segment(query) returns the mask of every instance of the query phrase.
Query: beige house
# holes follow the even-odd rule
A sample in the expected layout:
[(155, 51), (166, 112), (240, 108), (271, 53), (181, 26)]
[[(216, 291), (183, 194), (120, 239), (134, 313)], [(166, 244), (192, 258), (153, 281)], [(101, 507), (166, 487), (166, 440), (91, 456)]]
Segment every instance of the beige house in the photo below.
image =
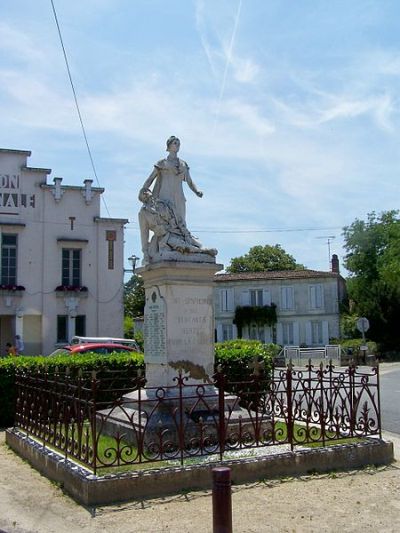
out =
[(73, 335), (123, 337), (123, 230), (127, 220), (100, 217), (100, 200), (103, 189), (92, 186), (92, 180), (84, 180), (83, 186), (68, 186), (62, 184), (62, 178), (55, 177), (52, 184), (46, 183), (50, 169), (27, 167), (27, 160), (31, 152), (18, 150), (0, 149), (0, 252), (1, 256), (0, 283), (0, 348), (3, 355), (6, 342), (14, 342), (15, 335), (20, 335), (24, 341), (26, 354), (48, 354), (61, 344), (68, 342)]
[(265, 343), (274, 342), (282, 345), (305, 346), (320, 346), (329, 344), (329, 339), (340, 337), (339, 318), (339, 304), (345, 297), (345, 281), (340, 274), (337, 256), (335, 254), (332, 258), (332, 272), (326, 272), (310, 270), (261, 272), (232, 274), (216, 274), (215, 279), (215, 307), (216, 340), (221, 341), (237, 338), (238, 332), (233, 320), (237, 306), (255, 306), (276, 305), (277, 321), (273, 326), (251, 324), (243, 327), (242, 338), (258, 339)]

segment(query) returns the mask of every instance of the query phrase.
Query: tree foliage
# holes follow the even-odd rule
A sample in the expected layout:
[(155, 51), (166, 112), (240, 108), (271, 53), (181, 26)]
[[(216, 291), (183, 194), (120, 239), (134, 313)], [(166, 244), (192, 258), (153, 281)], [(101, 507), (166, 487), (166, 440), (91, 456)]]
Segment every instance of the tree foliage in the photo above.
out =
[(251, 248), (247, 254), (232, 259), (230, 265), (226, 268), (227, 272), (233, 273), (265, 271), (288, 270), (298, 270), (306, 268), (302, 265), (297, 263), (295, 259), (289, 254), (278, 244), (274, 245), (263, 245), (265, 246), (258, 245)]
[(378, 215), (373, 212), (369, 214), (366, 221), (356, 219), (350, 226), (344, 228), (345, 248), (347, 252), (344, 265), (351, 274), (347, 285), (350, 300), (353, 302), (354, 310), (359, 316), (366, 316), (370, 322), (369, 337), (380, 343), (382, 349), (398, 349), (400, 344), (400, 330), (399, 326), (400, 308), (400, 224), (399, 211), (391, 210)]
[(243, 327), (246, 325), (257, 324), (258, 326), (267, 325), (273, 326), (277, 322), (276, 305), (274, 304), (262, 306), (237, 306), (235, 310), (235, 314), (233, 322), (237, 327), (238, 331), (238, 336), (241, 340)]
[(135, 274), (133, 274), (129, 281), (124, 285), (124, 315), (133, 318), (143, 316), (144, 312), (145, 298), (145, 293), (144, 288), (143, 281), (141, 277)]

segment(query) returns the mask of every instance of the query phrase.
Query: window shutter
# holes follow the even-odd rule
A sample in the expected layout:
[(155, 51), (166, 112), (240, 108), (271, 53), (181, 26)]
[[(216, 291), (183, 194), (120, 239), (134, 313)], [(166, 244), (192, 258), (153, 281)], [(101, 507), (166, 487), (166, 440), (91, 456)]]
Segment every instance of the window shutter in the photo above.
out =
[(320, 284), (322, 285), (319, 285), (320, 289), (320, 303), (321, 309), (323, 309), (325, 308), (324, 299), (324, 285)]
[(277, 344), (283, 345), (283, 332), (282, 323), (278, 322), (277, 325)]
[(237, 339), (238, 338), (237, 331), (237, 327), (234, 323), (232, 326), (232, 329), (233, 339)]
[(295, 346), (299, 346), (300, 342), (299, 331), (299, 324), (298, 322), (294, 322), (293, 325), (293, 341)]
[(310, 321), (309, 321), (305, 323), (306, 327), (306, 344), (309, 346), (313, 345), (312, 344), (312, 325)]
[(227, 311), (233, 311), (234, 309), (234, 290), (233, 288), (229, 288), (228, 290), (227, 288)]
[(250, 305), (250, 291), (248, 290), (246, 290), (241, 292), (241, 304), (242, 306), (246, 306)]
[(263, 291), (263, 305), (271, 305), (271, 294), (269, 290), (265, 289)]
[(323, 343), (324, 344), (326, 345), (329, 344), (329, 325), (328, 321), (323, 321), (322, 324)]
[(316, 305), (315, 291), (315, 287), (316, 286), (312, 285), (310, 286), (309, 287), (309, 305), (310, 309), (315, 309)]
[(293, 287), (288, 287), (288, 309), (294, 309), (294, 294)]
[(223, 328), (222, 324), (217, 324), (217, 328), (216, 326), (217, 332), (217, 342), (222, 342), (223, 338)]
[(267, 326), (265, 326), (265, 343), (271, 343), (273, 342), (272, 337), (272, 332), (271, 327)]

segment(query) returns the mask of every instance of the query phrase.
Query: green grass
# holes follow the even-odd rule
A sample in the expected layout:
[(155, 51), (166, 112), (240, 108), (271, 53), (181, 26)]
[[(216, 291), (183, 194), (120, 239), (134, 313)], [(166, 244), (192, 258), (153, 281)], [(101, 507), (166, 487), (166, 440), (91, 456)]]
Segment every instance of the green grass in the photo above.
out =
[[(116, 454), (117, 443), (115, 438), (101, 433), (98, 439), (97, 446), (97, 475), (101, 476), (126, 472), (180, 466), (180, 458), (168, 460), (135, 462), (138, 457), (138, 448), (127, 441), (120, 440), (120, 448), (121, 457), (117, 459)], [(322, 434), (317, 426), (309, 426), (307, 430), (305, 425), (294, 424), (294, 435), (295, 446), (302, 446), (310, 448), (359, 443), (366, 439), (356, 438), (348, 438), (338, 439), (334, 433), (328, 434), (324, 444), (320, 439)], [(257, 456), (256, 448), (244, 448), (240, 450), (227, 450), (224, 455), (224, 460), (241, 458), (235, 452), (239, 451), (243, 452), (243, 457)], [(184, 466), (198, 464), (204, 461), (206, 457), (208, 461), (219, 461), (219, 453), (200, 456), (184, 458)], [(287, 425), (279, 420), (275, 425), (275, 435), (276, 443), (287, 443)], [(84, 432), (88, 431), (88, 446), (93, 447), (89, 423), (84, 423)], [(90, 468), (82, 461), (68, 454), (71, 459), (86, 468)], [(46, 443), (47, 448), (63, 453), (59, 448)], [(72, 438), (72, 427), (68, 427), (68, 436)], [(65, 434), (65, 427), (59, 427), (61, 434)], [(315, 442), (308, 442), (310, 437)], [(127, 465), (127, 461), (135, 461)], [(75, 429), (75, 439), (77, 434)]]

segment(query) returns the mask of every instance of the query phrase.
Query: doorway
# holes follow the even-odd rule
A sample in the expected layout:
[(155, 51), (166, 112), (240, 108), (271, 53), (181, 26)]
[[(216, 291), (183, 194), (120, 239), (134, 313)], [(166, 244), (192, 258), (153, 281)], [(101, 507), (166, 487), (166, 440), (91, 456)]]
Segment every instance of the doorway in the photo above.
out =
[(2, 315), (0, 318), (0, 352), (1, 356), (6, 356), (6, 343), (10, 342), (12, 344), (14, 343), (15, 331), (15, 315)]

